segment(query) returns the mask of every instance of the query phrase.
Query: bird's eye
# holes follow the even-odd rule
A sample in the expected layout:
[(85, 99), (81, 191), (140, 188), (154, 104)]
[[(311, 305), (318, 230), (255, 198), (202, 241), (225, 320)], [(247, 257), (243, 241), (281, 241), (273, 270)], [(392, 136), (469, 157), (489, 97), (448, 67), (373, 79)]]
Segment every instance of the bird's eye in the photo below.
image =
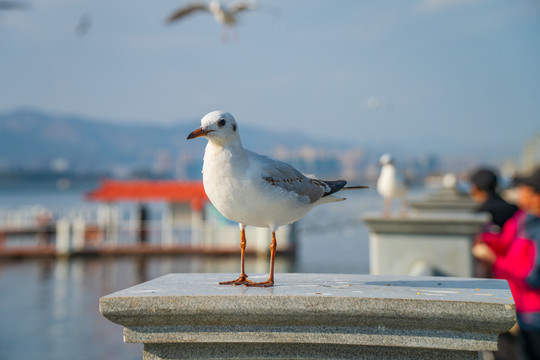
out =
[(226, 123), (226, 120), (222, 119), (220, 119), (217, 123), (219, 127), (223, 127)]

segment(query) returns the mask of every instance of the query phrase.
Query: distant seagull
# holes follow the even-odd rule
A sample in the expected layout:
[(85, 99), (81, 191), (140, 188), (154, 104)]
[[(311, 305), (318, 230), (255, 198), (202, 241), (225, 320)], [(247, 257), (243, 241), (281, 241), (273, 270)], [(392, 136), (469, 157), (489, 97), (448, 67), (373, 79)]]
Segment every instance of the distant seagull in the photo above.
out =
[(169, 16), (166, 20), (167, 23), (173, 23), (195, 12), (205, 11), (211, 13), (216, 21), (224, 26), (222, 37), (222, 41), (226, 39), (226, 28), (231, 27), (237, 24), (237, 15), (242, 12), (255, 9), (256, 7), (254, 2), (239, 1), (234, 3), (227, 7), (221, 4), (219, 0), (214, 0), (207, 4), (203, 3), (193, 3), (181, 8)]
[(9, 1), (5, 0), (7, 1), (0, 1), (0, 10), (25, 10), (29, 7), (28, 6), (27, 4), (23, 2), (13, 1)]
[(377, 191), (384, 199), (384, 203), (385, 207), (384, 212), (385, 216), (390, 216), (391, 210), (392, 199), (397, 198), (401, 198), (402, 208), (402, 214), (407, 215), (407, 203), (406, 199), (407, 191), (407, 186), (405, 180), (398, 173), (394, 165), (394, 161), (390, 154), (386, 154), (381, 157), (379, 162), (382, 166), (380, 175), (377, 182)]
[[(212, 203), (221, 214), (240, 225), (241, 233), (241, 273), (237, 279), (220, 283), (224, 285), (239, 285), (267, 287), (274, 285), (274, 262), (276, 246), (275, 233), (278, 227), (292, 223), (303, 217), (313, 208), (321, 204), (345, 200), (333, 195), (341, 190), (363, 188), (364, 186), (346, 188), (346, 180), (328, 181), (307, 177), (288, 164), (255, 153), (243, 148), (240, 137), (237, 122), (231, 114), (223, 111), (213, 111), (204, 116), (201, 121), (201, 127), (190, 133), (187, 140), (203, 136), (209, 141), (205, 149), (203, 168), (203, 183), (205, 191)], [(271, 229), (272, 235), (270, 269), (268, 281), (252, 282), (244, 272), (244, 257), (246, 244), (245, 229), (247, 225)]]
[(89, 15), (85, 14), (81, 16), (77, 25), (75, 28), (75, 33), (81, 37), (85, 36), (88, 32), (92, 24), (91, 18)]

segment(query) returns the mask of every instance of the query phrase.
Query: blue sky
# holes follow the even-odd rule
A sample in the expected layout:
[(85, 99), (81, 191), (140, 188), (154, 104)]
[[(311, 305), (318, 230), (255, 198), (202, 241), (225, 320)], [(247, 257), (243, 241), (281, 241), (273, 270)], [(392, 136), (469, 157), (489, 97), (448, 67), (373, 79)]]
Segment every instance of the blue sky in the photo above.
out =
[[(428, 0), (406, 1), (287, 0), (262, 2), (272, 10), (279, 9), (278, 15), (265, 11), (245, 13), (236, 31), (238, 39), (221, 42), (221, 27), (207, 14), (196, 14), (174, 25), (164, 26), (163, 19), (173, 10), (187, 3), (183, 1), (117, 0), (44, 0), (29, 1), (30, 11), (5, 11), (0, 14), (0, 111), (29, 106), (52, 112), (77, 114), (123, 122), (168, 123), (198, 118), (211, 110), (222, 109), (232, 112), (239, 122), (290, 132), (302, 132), (316, 137), (357, 144), (398, 145), (421, 152), (479, 153), (499, 157), (515, 158), (526, 140), (540, 130), (540, 2), (523, 0)], [(86, 37), (77, 36), (73, 30), (84, 13), (93, 20)]]

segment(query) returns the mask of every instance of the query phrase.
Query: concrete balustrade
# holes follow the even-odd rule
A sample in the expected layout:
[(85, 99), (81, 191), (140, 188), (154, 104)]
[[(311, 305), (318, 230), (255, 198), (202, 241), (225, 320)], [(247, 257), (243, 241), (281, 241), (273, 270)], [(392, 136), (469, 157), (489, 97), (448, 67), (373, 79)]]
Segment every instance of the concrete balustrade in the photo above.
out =
[(490, 217), (486, 214), (430, 213), (412, 214), (407, 217), (385, 217), (380, 214), (366, 214), (363, 219), (370, 231), (370, 273), (376, 275), (381, 274), (404, 275), (439, 275), (469, 277), (473, 276), (474, 260), (470, 250), (475, 236), (482, 230), (482, 226), (488, 222)]
[[(234, 278), (238, 274), (171, 274), (100, 298), (100, 310), (106, 318), (124, 327), (124, 342), (144, 344), (143, 360), (168, 359), (452, 359), (478, 359), (478, 351), (497, 350), (497, 335), (510, 329), (515, 323), (514, 303), (507, 283), (501, 280), (427, 277), (309, 274), (276, 274), (276, 286), (269, 288), (249, 288), (242, 286), (220, 286), (217, 282)], [(250, 277), (255, 280), (266, 278), (265, 274)]]

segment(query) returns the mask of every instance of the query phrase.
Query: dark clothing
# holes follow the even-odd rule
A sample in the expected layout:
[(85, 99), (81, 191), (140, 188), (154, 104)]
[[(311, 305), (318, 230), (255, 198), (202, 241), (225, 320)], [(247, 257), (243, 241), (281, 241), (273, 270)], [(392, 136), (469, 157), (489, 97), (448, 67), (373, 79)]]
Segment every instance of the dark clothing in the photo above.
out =
[(498, 255), (492, 268), (494, 277), (507, 280), (513, 295), (517, 316), (517, 321), (520, 327), (520, 341), (522, 345), (522, 354), (524, 359), (540, 359), (540, 217), (529, 214), (518, 212), (505, 225), (499, 238), (483, 234), (487, 244)]
[(510, 204), (503, 199), (497, 194), (490, 194), (487, 200), (481, 205), (475, 209), (475, 212), (487, 212), (491, 215), (493, 223), (501, 228), (507, 220), (511, 218), (518, 209), (516, 205)]
[[(540, 258), (539, 254), (540, 246), (540, 217), (534, 216), (529, 214), (525, 221), (525, 227), (524, 231), (527, 238), (532, 240), (535, 244), (536, 250), (536, 254), (535, 263), (533, 268), (526, 280), (530, 287), (534, 289), (540, 289)], [(538, 320), (539, 325), (540, 325), (540, 317), (539, 315)], [(538, 329), (540, 332), (540, 327)]]
[[(532, 312), (530, 313), (517, 314), (521, 329), (521, 339), (527, 359), (535, 360), (536, 359), (540, 359), (540, 312)], [(528, 215), (525, 222), (525, 235), (530, 239), (534, 241), (536, 252), (535, 263), (531, 271), (526, 279), (527, 284), (532, 288), (538, 291), (540, 287), (540, 217)]]
[(527, 360), (538, 360), (540, 356), (540, 332), (536, 331), (527, 331), (521, 330), (519, 337), (520, 341), (522, 345), (523, 353), (523, 357)]

